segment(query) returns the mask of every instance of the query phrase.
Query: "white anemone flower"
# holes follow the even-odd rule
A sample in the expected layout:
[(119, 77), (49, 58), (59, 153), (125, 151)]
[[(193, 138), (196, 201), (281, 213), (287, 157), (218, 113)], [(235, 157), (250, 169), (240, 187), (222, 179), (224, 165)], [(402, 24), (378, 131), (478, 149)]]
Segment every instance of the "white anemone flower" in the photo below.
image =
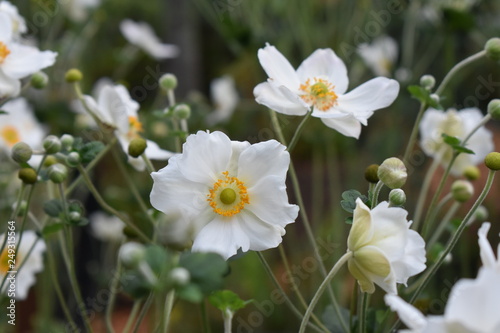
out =
[(389, 36), (383, 35), (373, 40), (371, 44), (363, 43), (358, 46), (358, 53), (367, 65), (376, 75), (383, 76), (390, 76), (398, 55), (398, 46), (396, 41)]
[(347, 69), (342, 60), (330, 49), (318, 49), (302, 62), (296, 71), (282, 54), (275, 47), (268, 44), (265, 48), (258, 50), (258, 57), (262, 66), (269, 77), (267, 81), (258, 85), (254, 88), (254, 94), (257, 102), (283, 114), (303, 116), (312, 109), (312, 116), (320, 118), (325, 125), (336, 130), (346, 136), (359, 138), (361, 130), (361, 124), (367, 125), (367, 120), (377, 110), (389, 106), (397, 97), (399, 90), (399, 83), (391, 79), (380, 77), (375, 78), (347, 93), (348, 83)]
[(179, 53), (179, 48), (175, 45), (161, 43), (160, 39), (156, 35), (154, 31), (150, 25), (144, 22), (137, 22), (127, 19), (120, 22), (120, 30), (129, 43), (138, 47), (157, 60), (177, 57)]
[(407, 211), (398, 207), (389, 207), (388, 202), (382, 202), (371, 210), (358, 198), (356, 202), (356, 207), (354, 211), (352, 227), (348, 237), (348, 250), (352, 252), (352, 256), (348, 262), (348, 269), (357, 280), (363, 292), (373, 293), (375, 289), (374, 283), (378, 285), (388, 293), (397, 294), (396, 284), (401, 283), (406, 285), (408, 278), (423, 271), (426, 266), (425, 243), (422, 237), (415, 231), (410, 229), (411, 222), (407, 221)]
[[(39, 123), (35, 116), (32, 108), (24, 98), (17, 98), (7, 102), (2, 106), (2, 110), (6, 111), (6, 114), (0, 114), (0, 149), (10, 155), (12, 147), (19, 142), (24, 142), (34, 149), (41, 149), (42, 142), (46, 135), (46, 131), (43, 126)], [(42, 159), (41, 155), (33, 155), (29, 162), (32, 166), (37, 166)]]
[(27, 33), (27, 28), (25, 20), (19, 13), (17, 7), (13, 5), (8, 1), (0, 1), (0, 13), (6, 13), (9, 17), (11, 21), (12, 27), (12, 31), (14, 38), (19, 38), (21, 34)]
[(16, 41), (11, 18), (6, 12), (0, 12), (0, 98), (11, 97), (17, 96), (20, 92), (21, 85), (20, 80), (30, 75), (54, 64), (57, 53), (50, 51), (40, 51), (35, 47), (21, 44)]
[[(10, 275), (8, 271), (19, 271), (15, 276), (15, 299), (19, 300), (23, 300), (27, 298), (29, 290), (36, 281), (35, 274), (43, 270), (43, 254), (46, 250), (46, 246), (43, 239), (39, 239), (34, 231), (23, 231), (20, 244), (19, 241), (22, 235), (18, 234), (14, 236), (9, 235), (8, 237), (12, 237), (16, 244), (15, 254), (16, 254), (14, 267), (10, 267), (11, 262), (8, 260), (12, 259), (9, 255), (9, 248), (7, 245), (0, 255), (0, 279), (4, 279), (5, 275)], [(8, 293), (10, 286), (9, 280), (7, 280), (3, 288), (2, 293)], [(5, 233), (0, 236), (0, 242), (3, 243), (5, 238)]]
[[(139, 120), (138, 114), (139, 104), (133, 100), (125, 87), (121, 85), (109, 86), (111, 85), (104, 85), (98, 94), (97, 101), (93, 98), (89, 96), (84, 96), (87, 105), (103, 123), (115, 128), (115, 133), (124, 151), (127, 152), (130, 142), (135, 138), (140, 137), (140, 133), (143, 131), (142, 124)], [(155, 160), (165, 160), (173, 156), (172, 152), (162, 149), (154, 142), (150, 140), (146, 140), (147, 146), (145, 153), (148, 158)], [(146, 166), (141, 157), (135, 158), (128, 155), (128, 162), (138, 171), (144, 170)]]
[(210, 88), (211, 98), (215, 107), (214, 111), (207, 116), (206, 121), (210, 127), (219, 123), (228, 121), (235, 109), (239, 101), (239, 97), (235, 85), (233, 78), (229, 76), (224, 76), (211, 81)]
[(500, 307), (500, 255), (500, 246), (498, 249), (496, 258), (493, 250), (486, 237), (491, 224), (485, 222), (478, 231), (479, 239), (480, 253), (483, 264), (476, 279), (461, 279), (453, 287), (443, 315), (426, 317), (418, 310), (397, 296), (391, 295), (386, 295), (385, 300), (392, 310), (397, 312), (401, 319), (409, 329), (400, 331), (410, 333), (500, 333), (500, 317), (497, 312)]
[[(452, 147), (445, 143), (442, 136), (443, 133), (463, 140), (482, 120), (483, 116), (480, 110), (476, 108), (468, 108), (457, 111), (454, 109), (449, 109), (445, 112), (430, 108), (426, 110), (420, 124), (420, 144), (424, 152), (429, 156), (440, 161), (442, 165), (446, 168), (450, 162), (453, 154)], [(482, 162), (487, 154), (494, 150), (493, 137), (491, 132), (482, 126), (474, 133), (466, 143), (466, 147), (474, 152), (474, 154), (467, 154), (463, 153), (459, 155), (452, 166), (451, 173), (457, 176), (461, 175), (467, 167), (476, 165)]]
[(111, 216), (103, 212), (94, 212), (89, 217), (90, 225), (93, 236), (98, 239), (105, 242), (118, 242), (124, 239), (123, 229), (125, 228), (125, 223), (116, 216)]
[(286, 173), (289, 166), (290, 158), (285, 146), (274, 140), (252, 144), (245, 142), (231, 141), (224, 133), (217, 131), (210, 133), (200, 131), (188, 137), (183, 147), (183, 153), (170, 159), (166, 167), (151, 174), (154, 182), (150, 197), (152, 206), (166, 214), (181, 214), (182, 218), (173, 223), (185, 223), (189, 225), (194, 237), (192, 251), (220, 253), (226, 259), (235, 254), (240, 247), (243, 252), (250, 250), (260, 251), (276, 247), (281, 243), (286, 225), (295, 221), (298, 213), (298, 206), (289, 204), (285, 186)]

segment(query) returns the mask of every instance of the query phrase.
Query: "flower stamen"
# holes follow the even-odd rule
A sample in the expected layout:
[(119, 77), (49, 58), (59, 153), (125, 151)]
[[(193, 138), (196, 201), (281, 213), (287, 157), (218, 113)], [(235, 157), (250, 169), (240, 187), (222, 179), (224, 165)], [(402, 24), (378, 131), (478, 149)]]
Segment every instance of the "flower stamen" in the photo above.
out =
[(236, 177), (229, 176), (229, 171), (222, 172), (222, 177), (215, 182), (207, 195), (207, 200), (215, 213), (228, 217), (239, 213), (244, 208), (245, 204), (249, 204), (249, 198), (246, 186)]
[(0, 64), (2, 64), (5, 60), (7, 57), (11, 52), (3, 42), (0, 42)]
[(139, 137), (139, 133), (142, 132), (143, 132), (143, 128), (142, 124), (138, 119), (138, 118), (134, 116), (130, 116), (128, 117), (129, 123), (129, 128), (128, 137), (133, 138)]
[(0, 137), (2, 137), (10, 148), (11, 147), (13, 146), (20, 141), (21, 141), (20, 137), (19, 132), (15, 127), (11, 126), (6, 126), (1, 130), (0, 135)]
[(322, 111), (326, 111), (333, 106), (337, 104), (337, 100), (338, 96), (334, 91), (335, 86), (327, 80), (318, 78), (314, 78), (314, 83), (311, 84), (311, 80), (307, 79), (305, 83), (300, 85), (299, 89), (305, 93), (299, 96), (307, 103), (313, 106), (317, 109)]

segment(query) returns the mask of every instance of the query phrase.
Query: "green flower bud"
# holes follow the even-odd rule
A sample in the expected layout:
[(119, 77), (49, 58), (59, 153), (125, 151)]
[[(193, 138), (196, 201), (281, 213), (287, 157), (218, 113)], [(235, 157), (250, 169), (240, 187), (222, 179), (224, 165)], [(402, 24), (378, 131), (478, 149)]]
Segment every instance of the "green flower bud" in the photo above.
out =
[(80, 213), (76, 211), (73, 211), (68, 214), (68, 215), (70, 222), (77, 222), (81, 220), (81, 215)]
[(57, 137), (53, 135), (49, 135), (44, 139), (43, 143), (43, 147), (46, 153), (49, 154), (54, 154), (60, 151), (61, 149), (61, 142), (58, 137)]
[(130, 143), (128, 147), (128, 154), (133, 157), (138, 157), (143, 154), (145, 150), (147, 147), (147, 143), (145, 139), (141, 138), (134, 138)]
[(170, 273), (170, 278), (174, 285), (178, 286), (182, 286), (187, 285), (190, 281), (190, 274), (188, 270), (182, 267), (175, 267)]
[(484, 162), (487, 167), (491, 170), (497, 171), (500, 170), (500, 153), (496, 152), (490, 152), (485, 158)]
[(474, 213), (474, 218), (479, 221), (485, 221), (488, 219), (489, 213), (486, 207), (480, 205)]
[(473, 181), (479, 179), (481, 175), (481, 173), (478, 167), (472, 165), (466, 168), (465, 167), (464, 174), (463, 172), (464, 177), (471, 181)]
[(407, 177), (407, 171), (405, 166), (403, 162), (397, 158), (393, 157), (387, 159), (379, 166), (377, 174), (379, 179), (387, 186), (392, 189), (401, 188), (405, 184)]
[(459, 202), (463, 202), (467, 201), (472, 197), (474, 193), (474, 189), (472, 185), (469, 181), (463, 180), (457, 180), (452, 184), (451, 189), (451, 193), (454, 199)]
[(186, 104), (178, 104), (180, 105), (176, 105), (173, 111), (175, 117), (179, 119), (188, 119), (190, 116), (191, 112), (191, 108)]
[(492, 38), (487, 41), (484, 48), (486, 52), (486, 56), (491, 59), (495, 61), (496, 61), (500, 60), (500, 38)]
[(398, 188), (399, 189), (394, 189), (390, 191), (389, 196), (389, 202), (390, 206), (394, 207), (398, 207), (403, 206), (406, 202), (406, 195), (404, 191)]
[(122, 245), (119, 251), (119, 258), (125, 267), (130, 268), (136, 268), (141, 262), (145, 257), (145, 249), (144, 245), (136, 242), (129, 242)]
[(58, 163), (58, 161), (56, 157), (52, 155), (48, 156), (47, 156), (44, 161), (43, 166), (48, 168), (49, 167), (54, 164)]
[(170, 73), (168, 73), (163, 75), (162, 75), (159, 80), (159, 82), (162, 88), (168, 91), (168, 90), (172, 90), (176, 88), (178, 84), (178, 81), (175, 75)]
[(22, 180), (24, 184), (35, 184), (38, 178), (37, 174), (35, 170), (31, 168), (23, 168), (19, 170), (18, 174), (18, 178)]
[(83, 76), (82, 72), (79, 70), (74, 68), (69, 70), (68, 70), (65, 75), (65, 78), (66, 82), (71, 83), (78, 82), (82, 80)]
[(37, 89), (44, 89), (47, 85), (49, 81), (48, 75), (43, 72), (38, 72), (32, 75), (30, 80), (31, 86)]
[(379, 180), (378, 173), (379, 165), (375, 164), (373, 164), (366, 167), (364, 175), (366, 180), (371, 183), (377, 183)]
[(64, 150), (69, 151), (72, 149), (74, 141), (74, 137), (72, 135), (68, 134), (63, 134), (60, 139)]
[(493, 99), (488, 103), (487, 110), (490, 115), (492, 119), (496, 120), (500, 120), (500, 99)]
[(420, 79), (420, 85), (424, 88), (429, 91), (433, 89), (435, 85), (436, 82), (434, 76), (430, 75), (423, 75)]
[(81, 161), (81, 158), (79, 153), (77, 152), (72, 152), (67, 155), (66, 160), (67, 165), (71, 167), (75, 167), (79, 165)]
[(12, 148), (11, 155), (12, 159), (18, 163), (24, 163), (28, 161), (29, 161), (32, 156), (33, 152), (30, 146), (24, 142), (17, 142)]
[(54, 182), (55, 183), (61, 183), (66, 179), (68, 175), (68, 171), (66, 167), (63, 164), (57, 163), (50, 166), (47, 171), (50, 180)]
[(434, 102), (439, 103), (440, 101), (440, 96), (437, 94), (431, 94), (430, 97)]

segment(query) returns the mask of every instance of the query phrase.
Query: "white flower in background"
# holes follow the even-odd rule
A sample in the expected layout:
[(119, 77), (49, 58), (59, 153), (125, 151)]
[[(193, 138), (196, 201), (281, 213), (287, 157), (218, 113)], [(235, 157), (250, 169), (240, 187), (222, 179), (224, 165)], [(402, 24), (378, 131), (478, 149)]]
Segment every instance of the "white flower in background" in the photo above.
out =
[[(139, 120), (138, 115), (139, 104), (131, 98), (125, 87), (121, 85), (110, 86), (105, 84), (102, 89), (98, 94), (97, 101), (93, 98), (89, 96), (84, 96), (87, 105), (103, 123), (115, 128), (115, 133), (124, 151), (127, 152), (130, 142), (135, 138), (140, 137), (140, 133), (143, 131), (142, 124)], [(169, 151), (161, 149), (156, 143), (147, 139), (147, 146), (145, 153), (148, 158), (155, 160), (165, 160), (171, 157), (173, 153)], [(141, 157), (135, 158), (128, 155), (128, 161), (136, 170), (141, 171), (145, 169), (145, 163)]]
[(378, 285), (388, 293), (397, 294), (396, 283), (406, 284), (408, 278), (421, 272), (425, 269), (426, 254), (424, 239), (415, 231), (410, 229), (411, 222), (407, 221), (407, 211), (398, 207), (389, 207), (388, 202), (382, 202), (371, 210), (358, 198), (356, 202), (356, 207), (354, 211), (352, 227), (348, 237), (348, 248), (353, 254), (348, 263), (348, 268), (352, 275), (357, 279), (362, 291), (371, 293), (375, 291), (374, 283)]
[(61, 2), (70, 19), (76, 22), (80, 22), (86, 20), (90, 11), (96, 8), (101, 5), (101, 0), (72, 0), (68, 1)]
[[(97, 128), (98, 124), (94, 120), (89, 114), (79, 99), (74, 99), (70, 104), (71, 111), (76, 112), (76, 117), (75, 122), (78, 127), (89, 128)], [(99, 95), (105, 86), (114, 86), (114, 82), (110, 78), (106, 77), (102, 77), (95, 82), (92, 89), (91, 94), (94, 100), (99, 100)]]
[[(454, 109), (449, 109), (445, 112), (430, 108), (426, 110), (420, 124), (420, 144), (423, 150), (427, 155), (440, 160), (442, 165), (446, 168), (451, 160), (453, 153), (452, 147), (445, 143), (442, 136), (443, 133), (456, 137), (462, 140), (478, 125), (483, 118), (481, 111), (476, 108), (468, 108), (457, 111)], [(457, 176), (461, 175), (467, 167), (476, 165), (482, 162), (485, 156), (489, 153), (494, 150), (492, 133), (483, 126), (477, 130), (467, 142), (465, 146), (475, 152), (472, 154), (467, 154), (463, 153), (458, 156), (453, 165), (451, 173)]]
[(500, 246), (496, 258), (493, 250), (486, 237), (491, 224), (484, 222), (478, 232), (481, 257), (483, 264), (476, 279), (460, 279), (452, 289), (443, 315), (426, 317), (418, 310), (397, 296), (391, 295), (386, 295), (385, 300), (392, 310), (397, 312), (401, 319), (409, 329), (400, 331), (410, 333), (500, 333), (500, 318), (499, 314), (500, 304)]
[(89, 217), (90, 225), (93, 236), (98, 239), (105, 242), (118, 242), (125, 238), (123, 231), (125, 223), (115, 216), (112, 216), (102, 212), (94, 212)]
[[(18, 270), (18, 272), (15, 276), (15, 284), (16, 288), (15, 293), (15, 298), (18, 300), (23, 300), (27, 298), (29, 290), (36, 280), (35, 278), (35, 274), (43, 270), (43, 253), (45, 252), (46, 246), (43, 239), (39, 239), (34, 231), (26, 231), (22, 233), (22, 238), (20, 244), (19, 243), (21, 236), (19, 233), (14, 236), (17, 246), (15, 251), (16, 255), (14, 268), (9, 267), (10, 261), (7, 245), (0, 255), (0, 279), (3, 280), (8, 271), (14, 271)], [(2, 293), (7, 293), (9, 286), (9, 280), (7, 280), (4, 285)], [(0, 242), (3, 243), (5, 238), (5, 233), (0, 236)], [(18, 268), (22, 265), (21, 269)], [(32, 250), (30, 249), (34, 246)]]
[(177, 57), (179, 53), (179, 48), (175, 45), (161, 43), (150, 25), (144, 22), (137, 22), (127, 19), (120, 22), (120, 29), (123, 35), (128, 41), (130, 43), (138, 47), (153, 57), (158, 60)]
[[(6, 114), (0, 114), (0, 149), (4, 151), (10, 156), (11, 149), (17, 142), (25, 142), (34, 149), (42, 149), (42, 142), (46, 135), (46, 131), (38, 121), (35, 116), (33, 110), (24, 98), (17, 98), (7, 102), (2, 106), (2, 110), (6, 111)], [(33, 155), (29, 162), (33, 166), (38, 165), (42, 158), (42, 155)]]
[(282, 54), (275, 47), (268, 44), (265, 48), (258, 50), (259, 61), (269, 77), (267, 81), (256, 86), (254, 90), (256, 101), (278, 112), (289, 115), (304, 115), (312, 109), (312, 116), (320, 118), (325, 125), (336, 130), (346, 136), (359, 138), (361, 130), (361, 124), (366, 125), (369, 117), (373, 114), (375, 110), (389, 106), (397, 97), (399, 90), (399, 83), (391, 79), (378, 77), (367, 82), (347, 93), (348, 83), (347, 69), (342, 60), (330, 49), (318, 49), (302, 62), (296, 71)]
[(236, 253), (239, 248), (244, 252), (249, 250), (260, 251), (279, 246), (285, 233), (284, 227), (296, 219), (299, 207), (288, 203), (285, 181), (290, 159), (286, 147), (274, 140), (252, 144), (245, 142), (231, 141), (224, 133), (217, 131), (210, 134), (201, 131), (188, 137), (183, 147), (183, 153), (170, 159), (166, 167), (151, 174), (154, 182), (150, 197), (152, 206), (166, 214), (181, 214), (183, 218), (175, 222), (188, 224), (194, 235), (193, 251), (217, 252), (227, 259)]
[(385, 35), (376, 38), (371, 44), (363, 43), (358, 46), (358, 53), (375, 75), (382, 76), (390, 76), (398, 55), (398, 46), (396, 41), (390, 37)]
[(4, 13), (8, 15), (11, 21), (13, 38), (18, 38), (22, 34), (27, 33), (27, 28), (25, 20), (19, 13), (17, 7), (13, 5), (8, 1), (0, 1), (0, 13)]
[(212, 102), (215, 107), (214, 111), (207, 116), (206, 121), (209, 126), (212, 126), (222, 122), (226, 122), (232, 115), (239, 101), (239, 97), (235, 85), (233, 78), (229, 76), (224, 76), (211, 81), (210, 90)]
[(8, 14), (4, 12), (0, 12), (0, 98), (11, 97), (17, 96), (20, 92), (21, 83), (20, 80), (30, 75), (54, 64), (57, 53), (50, 51), (40, 51), (35, 47), (21, 44), (16, 42), (13, 27), (12, 20)]

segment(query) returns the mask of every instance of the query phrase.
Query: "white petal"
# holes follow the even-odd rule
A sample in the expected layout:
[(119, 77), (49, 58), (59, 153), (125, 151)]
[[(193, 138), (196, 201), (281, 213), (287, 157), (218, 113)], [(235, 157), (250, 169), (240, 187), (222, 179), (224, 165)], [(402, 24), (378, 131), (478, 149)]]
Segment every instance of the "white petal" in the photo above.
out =
[(13, 36), (13, 32), (11, 20), (8, 14), (4, 12), (0, 12), (0, 41), (1, 41), (5, 44), (10, 42), (11, 41)]
[(409, 229), (409, 225), (406, 219), (407, 215), (407, 211), (398, 207), (389, 207), (387, 202), (383, 201), (371, 210), (371, 215), (373, 227), (373, 234), (369, 244), (376, 246), (382, 250), (390, 260), (391, 262), (404, 256), (404, 249), (407, 242), (407, 233)]
[(10, 53), (1, 66), (7, 76), (17, 79), (21, 79), (54, 64), (56, 59), (57, 53), (50, 51), (40, 51), (35, 47), (13, 43), (8, 46), (11, 53)]
[(173, 156), (174, 154), (173, 152), (166, 150), (160, 148), (157, 143), (154, 142), (150, 140), (146, 140), (147, 144), (147, 149), (146, 147), (145, 153), (147, 157), (153, 160), (165, 160)]
[(236, 215), (240, 223), (241, 228), (248, 237), (250, 243), (249, 250), (256, 251), (262, 251), (268, 249), (277, 247), (282, 241), (282, 237), (285, 233), (285, 230), (279, 226), (269, 224), (261, 220), (253, 214), (244, 210), (241, 213)]
[(404, 250), (404, 256), (399, 259), (392, 262), (392, 264), (396, 279), (398, 283), (406, 284), (409, 277), (413, 276), (423, 271), (426, 267), (425, 263), (426, 259), (425, 242), (421, 236), (415, 230), (407, 230), (406, 244)]
[(247, 209), (253, 213), (262, 220), (270, 224), (275, 224), (283, 227), (288, 224), (294, 222), (298, 214), (299, 209), (298, 206), (289, 204), (283, 177), (271, 176), (267, 176), (251, 187), (247, 189), (250, 203), (245, 206), (245, 209)]
[(301, 103), (293, 99), (290, 99), (282, 93), (279, 89), (267, 82), (258, 84), (255, 88), (253, 92), (257, 103), (264, 105), (271, 109), (283, 114), (292, 115), (297, 115), (301, 116), (306, 114), (309, 108), (310, 107), (306, 107)]
[(419, 331), (419, 332), (425, 328), (427, 320), (426, 319), (421, 312), (410, 304), (406, 302), (398, 296), (394, 295), (386, 294), (384, 297), (385, 302), (392, 310), (397, 312), (402, 322), (411, 329)]
[(0, 67), (0, 98), (13, 97), (17, 97), (20, 93), (21, 88), (21, 84), (20, 80), (12, 78), (6, 75)]
[(224, 218), (217, 215), (213, 220), (200, 230), (195, 239), (192, 248), (192, 252), (213, 252), (218, 253), (227, 260), (227, 259), (235, 254), (240, 247), (244, 253), (249, 250), (250, 243), (249, 239), (242, 229), (239, 222), (234, 218)]
[[(474, 133), (466, 143), (466, 147), (474, 151), (474, 154), (462, 154), (462, 155), (467, 155), (470, 160), (471, 165), (476, 165), (482, 162), (487, 154), (494, 151), (493, 134), (483, 126)], [(480, 123), (484, 116), (480, 110), (475, 108), (467, 108), (459, 111), (458, 114), (462, 120), (465, 128), (464, 136), (460, 138), (463, 139)]]
[(269, 78), (273, 80), (278, 85), (283, 85), (287, 87), (292, 91), (294, 91), (298, 89), (300, 85), (299, 79), (294, 69), (289, 62), (274, 46), (267, 44), (266, 47), (259, 49), (258, 54), (258, 58), (261, 65), (267, 74)]
[(480, 249), (480, 254), (483, 266), (488, 267), (494, 267), (498, 265), (495, 256), (494, 252), (487, 238), (487, 234), (490, 228), (490, 222), (484, 222), (478, 231), (478, 241)]
[(361, 131), (361, 124), (353, 115), (347, 115), (341, 118), (321, 118), (321, 121), (327, 126), (333, 129), (346, 136), (351, 137), (358, 139), (360, 135)]
[(353, 213), (353, 221), (351, 229), (347, 241), (349, 250), (354, 251), (358, 249), (362, 246), (368, 243), (372, 236), (374, 231), (372, 222), (370, 209), (363, 202), (360, 198), (356, 198), (356, 206)]
[(333, 50), (329, 49), (318, 49), (302, 62), (302, 63), (297, 70), (297, 74), (302, 83), (309, 79), (323, 77), (327, 77), (330, 82), (335, 86), (334, 90), (337, 95), (342, 94), (348, 89), (348, 79), (346, 66), (342, 60), (337, 56)]
[(192, 181), (202, 183), (211, 186), (221, 175), (221, 173), (228, 170), (232, 152), (232, 146), (231, 141), (224, 133), (217, 131), (210, 133), (210, 134), (199, 130), (196, 134), (188, 136), (183, 146), (183, 152), (177, 161), (181, 173), (188, 179)]

